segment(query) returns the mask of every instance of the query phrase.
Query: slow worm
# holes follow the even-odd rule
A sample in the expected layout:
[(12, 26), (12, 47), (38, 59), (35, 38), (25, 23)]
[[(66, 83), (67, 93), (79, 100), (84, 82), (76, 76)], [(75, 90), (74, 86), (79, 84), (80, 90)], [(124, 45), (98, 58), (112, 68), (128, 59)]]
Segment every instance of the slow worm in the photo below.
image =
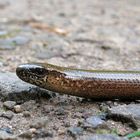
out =
[(61, 67), (49, 64), (39, 63), (32, 63), (30, 64), (22, 64), (17, 67), (16, 72), (18, 77), (24, 81), (33, 84), (51, 91), (82, 97), (88, 98), (99, 99), (140, 99), (140, 71), (114, 71), (94, 70), (90, 70), (74, 69), (63, 67)]

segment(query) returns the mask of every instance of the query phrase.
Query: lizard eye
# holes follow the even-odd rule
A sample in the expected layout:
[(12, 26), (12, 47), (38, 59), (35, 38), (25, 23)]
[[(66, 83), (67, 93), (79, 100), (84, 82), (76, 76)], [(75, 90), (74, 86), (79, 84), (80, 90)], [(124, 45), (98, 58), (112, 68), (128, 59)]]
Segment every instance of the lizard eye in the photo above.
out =
[(40, 67), (42, 68), (39, 67), (38, 67), (31, 69), (31, 72), (37, 75), (45, 75), (47, 72), (44, 68)]
[(23, 65), (19, 65), (16, 70), (17, 75), (20, 77), (22, 77), (24, 75), (29, 75), (44, 76), (46, 73), (47, 75), (47, 70), (43, 67), (41, 65), (31, 64), (21, 64)]

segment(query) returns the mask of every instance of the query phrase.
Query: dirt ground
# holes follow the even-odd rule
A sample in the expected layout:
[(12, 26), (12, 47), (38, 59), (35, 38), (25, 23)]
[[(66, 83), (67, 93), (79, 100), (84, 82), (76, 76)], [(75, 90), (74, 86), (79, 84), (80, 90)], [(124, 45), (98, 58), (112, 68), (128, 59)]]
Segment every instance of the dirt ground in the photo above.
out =
[[(140, 1), (138, 0), (101, 0), (103, 1), (95, 0), (49, 0), (21, 0), (23, 1), (15, 0), (6, 0), (4, 1), (0, 0), (0, 71), (4, 72), (8, 71), (15, 72), (17, 65), (28, 62), (47, 62), (61, 66), (88, 69), (113, 69), (117, 70), (122, 69), (140, 69)], [(29, 118), (23, 117), (23, 113), (19, 113), (15, 114), (15, 117), (10, 120), (1, 117), (1, 127), (9, 127), (15, 135), (19, 134), (31, 129), (32, 121), (40, 117), (47, 117), (47, 127), (43, 128), (38, 135), (39, 139), (44, 137), (40, 134), (47, 130), (47, 139), (80, 139), (81, 135), (84, 135), (114, 133), (122, 137), (134, 131), (134, 128), (129, 126), (126, 124), (119, 121), (114, 121), (110, 119), (105, 122), (106, 126), (103, 128), (96, 128), (84, 129), (83, 124), (86, 118), (104, 113), (107, 107), (117, 106), (126, 104), (126, 102), (108, 101), (97, 102), (71, 96), (55, 94), (57, 95), (49, 99), (44, 99), (27, 101), (20, 105), (31, 113)], [(127, 102), (127, 104), (131, 104), (133, 102)], [(75, 127), (80, 129), (73, 130)], [(3, 104), (1, 100), (1, 108)], [(35, 126), (34, 128), (39, 131)], [(79, 135), (80, 131), (82, 134)]]

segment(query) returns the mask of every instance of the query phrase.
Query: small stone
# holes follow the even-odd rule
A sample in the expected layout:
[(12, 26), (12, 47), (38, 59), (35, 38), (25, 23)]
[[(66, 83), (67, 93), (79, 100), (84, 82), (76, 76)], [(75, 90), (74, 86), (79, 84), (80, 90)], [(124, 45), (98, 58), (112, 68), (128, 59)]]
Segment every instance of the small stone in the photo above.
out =
[(96, 115), (86, 118), (86, 121), (81, 123), (83, 128), (91, 128), (95, 129), (99, 128), (103, 129), (102, 128), (108, 129), (108, 127), (105, 121), (104, 122), (105, 118), (105, 115), (99, 115), (97, 116)]
[(8, 111), (3, 113), (0, 115), (0, 117), (2, 117), (6, 118), (10, 120), (13, 118), (14, 114), (12, 111)]
[(62, 108), (58, 108), (60, 109), (56, 110), (56, 115), (65, 115), (66, 114), (64, 109)]
[(131, 123), (134, 127), (139, 128), (140, 126), (140, 110), (139, 112), (140, 108), (140, 104), (127, 104), (129, 105), (124, 104), (126, 105), (121, 105), (109, 108), (108, 109), (108, 117), (109, 117), (116, 120), (117, 118), (119, 121), (123, 121), (123, 122), (125, 121)]
[(30, 39), (24, 36), (17, 36), (8, 40), (11, 41), (13, 43), (15, 43), (15, 45), (26, 45), (30, 40)]
[(82, 134), (83, 130), (83, 128), (79, 127), (70, 127), (67, 131), (71, 136), (76, 137), (74, 136)]
[(46, 126), (48, 122), (48, 117), (46, 116), (44, 117), (38, 118), (33, 121), (31, 125), (30, 123), (30, 127), (33, 128), (39, 129), (40, 128), (46, 127)]
[(101, 49), (106, 50), (110, 50), (111, 48), (111, 47), (106, 45), (102, 45), (101, 48)]
[(21, 113), (23, 111), (20, 105), (16, 105), (15, 107), (14, 105), (14, 111), (17, 113)]
[(22, 106), (23, 110), (30, 111), (32, 109), (34, 109), (32, 108), (36, 106), (36, 101), (34, 100), (30, 100), (25, 102), (22, 104)]
[(5, 101), (3, 105), (5, 107), (7, 107), (5, 108), (10, 110), (13, 109), (16, 104), (16, 102), (14, 101)]
[(3, 49), (6, 50), (4, 49), (9, 50), (16, 48), (16, 46), (27, 45), (25, 44), (29, 43), (30, 39), (24, 36), (17, 36), (15, 37), (3, 39), (0, 39), (0, 49)]
[(33, 134), (30, 130), (28, 130), (18, 135), (18, 137), (20, 137), (26, 139), (31, 139)]
[(65, 130), (63, 129), (64, 130), (60, 129), (56, 132), (58, 132), (58, 135), (64, 135), (65, 134)]
[(32, 133), (34, 133), (38, 130), (34, 128), (30, 128), (29, 131)]
[(82, 117), (82, 113), (78, 112), (77, 112), (74, 114), (74, 118), (81, 118)]
[(70, 127), (70, 122), (66, 122), (65, 120), (64, 125), (64, 127)]
[(101, 128), (105, 126), (105, 121), (103, 120), (98, 116), (92, 116), (88, 118), (87, 117), (86, 122), (92, 126), (90, 127), (97, 128)]
[(53, 133), (48, 131), (49, 130), (43, 129), (38, 129), (35, 134), (36, 138), (39, 139), (40, 138), (53, 137)]
[(53, 111), (54, 111), (54, 107), (51, 105), (44, 105), (43, 108), (43, 112), (45, 113), (49, 113)]
[(16, 140), (15, 136), (11, 134), (7, 133), (7, 132), (2, 130), (2, 132), (0, 129), (0, 140)]
[(31, 115), (29, 111), (24, 111), (23, 114), (24, 117), (30, 117)]
[(6, 128), (0, 128), (0, 131), (4, 131), (10, 134), (13, 134), (12, 129), (8, 127), (4, 127)]

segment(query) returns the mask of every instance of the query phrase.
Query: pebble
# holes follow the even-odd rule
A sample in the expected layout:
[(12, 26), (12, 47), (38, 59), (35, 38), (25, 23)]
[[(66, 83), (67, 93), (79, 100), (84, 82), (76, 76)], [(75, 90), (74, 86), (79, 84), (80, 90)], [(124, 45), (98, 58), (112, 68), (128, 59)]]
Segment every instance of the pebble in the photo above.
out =
[(32, 133), (35, 133), (37, 130), (35, 128), (31, 128), (28, 130)]
[(36, 139), (49, 137), (53, 137), (53, 133), (48, 131), (49, 130), (43, 129), (38, 129), (35, 134)]
[(101, 45), (101, 47), (100, 45), (101, 49), (106, 50), (110, 50), (112, 48), (108, 45), (109, 46), (105, 45)]
[(126, 105), (121, 105), (109, 108), (108, 109), (108, 117), (109, 117), (116, 120), (116, 119), (120, 121), (122, 120), (123, 122), (125, 121), (130, 123), (135, 127), (139, 128), (140, 126), (140, 104), (127, 104), (129, 105), (124, 104)]
[(16, 137), (13, 135), (6, 132), (7, 131), (0, 130), (0, 140), (16, 140)]
[(83, 133), (83, 128), (79, 127), (72, 127), (68, 128), (67, 132), (73, 137), (76, 137), (74, 136), (79, 135)]
[(44, 105), (43, 108), (43, 112), (47, 114), (54, 111), (54, 107), (51, 105)]
[(39, 97), (48, 98), (46, 99), (51, 98), (51, 92), (49, 92), (46, 90), (24, 82), (17, 77), (15, 73), (7, 72), (3, 73), (5, 72), (0, 72), (0, 96), (1, 100), (7, 100), (14, 101), (18, 103), (19, 103), (31, 100), (32, 99), (41, 98)]
[(8, 127), (3, 127), (5, 128), (0, 128), (0, 131), (4, 131), (10, 134), (13, 134), (12, 129)]
[(35, 106), (36, 108), (36, 101), (34, 100), (31, 100), (24, 102), (22, 105), (23, 110), (29, 111), (33, 109)]
[(68, 121), (64, 121), (64, 127), (70, 127), (70, 122)]
[(28, 111), (24, 111), (23, 114), (24, 117), (30, 117), (31, 115), (32, 114)]
[(56, 110), (56, 115), (65, 115), (66, 114), (64, 109), (62, 108), (58, 108), (60, 109)]
[(78, 140), (129, 140), (127, 138), (119, 137), (115, 135), (109, 134), (96, 134), (94, 135), (82, 136), (77, 139)]
[(10, 120), (13, 118), (14, 114), (12, 111), (7, 111), (5, 112), (1, 114), (0, 113), (0, 117), (2, 117), (6, 118)]
[(28, 130), (24, 132), (23, 132), (17, 136), (20, 138), (27, 139), (31, 139), (33, 134), (32, 131)]
[(92, 116), (88, 118), (87, 117), (86, 122), (82, 123), (85, 125), (82, 127), (87, 128), (88, 128), (88, 127), (96, 129), (97, 128), (107, 128), (107, 126), (104, 120), (101, 119), (100, 116)]
[(17, 113), (21, 113), (23, 111), (20, 105), (16, 105), (15, 107), (14, 105), (14, 111)]
[(27, 45), (25, 44), (29, 43), (30, 39), (24, 36), (18, 36), (14, 37), (10, 39), (9, 38), (9, 42), (15, 43), (15, 45)]
[(3, 106), (7, 109), (12, 110), (16, 104), (16, 102), (14, 101), (5, 101), (3, 104)]
[(29, 43), (30, 39), (24, 36), (16, 36), (16, 37), (5, 39), (0, 39), (0, 49), (3, 50), (12, 50), (16, 48), (16, 46), (20, 46), (25, 45), (28, 43)]
[(35, 121), (34, 119), (30, 125), (31, 128), (36, 128), (37, 129), (41, 128), (45, 128), (48, 122), (49, 121), (47, 116), (43, 117), (41, 117), (40, 119), (40, 117), (35, 119)]

